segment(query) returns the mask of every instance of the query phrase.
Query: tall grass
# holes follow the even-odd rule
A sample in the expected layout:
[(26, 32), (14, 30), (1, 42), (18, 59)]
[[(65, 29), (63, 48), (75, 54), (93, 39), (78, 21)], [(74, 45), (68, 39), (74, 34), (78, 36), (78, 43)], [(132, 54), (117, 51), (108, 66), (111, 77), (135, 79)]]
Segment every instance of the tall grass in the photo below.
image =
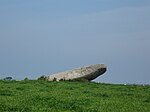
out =
[(133, 86), (125, 85), (121, 85), (105, 84), (89, 82), (71, 82), (65, 81), (59, 82), (37, 81), (33, 81), (27, 80), (25, 81), (0, 81), (0, 112), (150, 112), (150, 86), (141, 86), (131, 85)]

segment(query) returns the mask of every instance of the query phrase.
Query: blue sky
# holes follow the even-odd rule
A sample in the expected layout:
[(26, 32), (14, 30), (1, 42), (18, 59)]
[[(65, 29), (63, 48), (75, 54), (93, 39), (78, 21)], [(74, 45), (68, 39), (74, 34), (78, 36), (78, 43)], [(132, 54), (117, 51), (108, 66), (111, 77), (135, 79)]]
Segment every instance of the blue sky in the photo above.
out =
[(118, 83), (127, 83), (150, 84), (150, 73), (149, 69), (150, 65), (150, 0), (42, 0), (27, 0), (23, 1), (17, 0), (1, 0), (0, 3), (0, 78), (11, 76), (17, 79), (24, 79), (26, 76), (33, 80), (42, 75), (46, 75), (55, 73), (87, 65), (100, 63), (104, 63), (108, 65), (108, 71), (102, 76), (96, 79), (95, 82)]

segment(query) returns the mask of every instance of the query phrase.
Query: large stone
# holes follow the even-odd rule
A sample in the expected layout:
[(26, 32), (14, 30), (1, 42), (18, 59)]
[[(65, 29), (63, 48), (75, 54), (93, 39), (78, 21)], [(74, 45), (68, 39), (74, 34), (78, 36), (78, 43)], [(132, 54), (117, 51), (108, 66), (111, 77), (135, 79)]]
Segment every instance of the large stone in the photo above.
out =
[(50, 75), (45, 77), (46, 80), (50, 81), (54, 81), (54, 80), (58, 81), (63, 80), (67, 80), (82, 79), (88, 80), (90, 81), (96, 78), (104, 73), (105, 73), (107, 68), (105, 64), (95, 64), (97, 65), (92, 65), (83, 67), (68, 71), (63, 72)]

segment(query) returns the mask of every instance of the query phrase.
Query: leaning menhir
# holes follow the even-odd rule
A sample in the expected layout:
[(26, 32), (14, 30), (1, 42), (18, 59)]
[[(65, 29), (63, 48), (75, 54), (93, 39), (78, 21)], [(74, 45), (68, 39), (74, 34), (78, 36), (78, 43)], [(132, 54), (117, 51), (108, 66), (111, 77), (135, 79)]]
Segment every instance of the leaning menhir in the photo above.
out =
[(54, 81), (67, 80), (82, 79), (84, 79), (90, 81), (96, 78), (104, 73), (105, 73), (107, 68), (105, 64), (95, 64), (97, 65), (92, 65), (79, 68), (68, 71), (63, 72), (54, 74), (47, 76), (46, 76), (43, 78), (49, 81), (53, 81), (56, 80)]

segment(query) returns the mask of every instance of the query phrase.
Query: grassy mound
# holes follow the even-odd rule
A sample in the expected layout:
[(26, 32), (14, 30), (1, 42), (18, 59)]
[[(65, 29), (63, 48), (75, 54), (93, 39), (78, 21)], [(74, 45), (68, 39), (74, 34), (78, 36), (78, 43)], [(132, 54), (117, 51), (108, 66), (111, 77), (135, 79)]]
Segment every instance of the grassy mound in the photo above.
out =
[(17, 112), (15, 111), (22, 112), (75, 112), (150, 112), (150, 86), (123, 85), (105, 84), (96, 83), (88, 82), (53, 82), (42, 81), (38, 80), (40, 81), (0, 81), (0, 112), (6, 111), (9, 112)]

